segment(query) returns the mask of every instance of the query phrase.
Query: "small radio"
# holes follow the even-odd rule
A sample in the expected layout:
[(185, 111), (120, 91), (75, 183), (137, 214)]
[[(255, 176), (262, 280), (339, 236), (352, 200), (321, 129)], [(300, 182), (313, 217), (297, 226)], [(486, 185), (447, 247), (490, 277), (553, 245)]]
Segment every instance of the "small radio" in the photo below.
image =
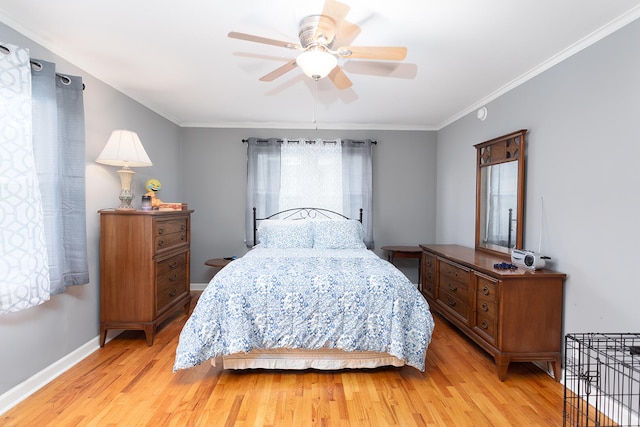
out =
[(546, 260), (551, 258), (528, 250), (513, 249), (511, 253), (511, 259), (513, 264), (527, 268), (535, 270), (541, 269), (545, 268)]

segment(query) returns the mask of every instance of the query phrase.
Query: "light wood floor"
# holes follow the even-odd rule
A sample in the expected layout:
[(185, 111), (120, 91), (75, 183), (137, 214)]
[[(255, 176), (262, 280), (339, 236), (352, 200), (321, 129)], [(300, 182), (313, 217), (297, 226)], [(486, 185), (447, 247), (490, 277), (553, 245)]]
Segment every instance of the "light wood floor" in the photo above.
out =
[(172, 368), (179, 332), (186, 319), (183, 313), (177, 313), (159, 327), (153, 347), (147, 347), (142, 332), (134, 331), (124, 332), (48, 385), (0, 417), (0, 426), (11, 426), (313, 426), (562, 426), (563, 387), (535, 365), (524, 363), (511, 364), (506, 382), (498, 381), (492, 358), (437, 316), (435, 332), (427, 356), (427, 370), (423, 373), (410, 367), (354, 371), (224, 371), (207, 363), (195, 368), (173, 373)]

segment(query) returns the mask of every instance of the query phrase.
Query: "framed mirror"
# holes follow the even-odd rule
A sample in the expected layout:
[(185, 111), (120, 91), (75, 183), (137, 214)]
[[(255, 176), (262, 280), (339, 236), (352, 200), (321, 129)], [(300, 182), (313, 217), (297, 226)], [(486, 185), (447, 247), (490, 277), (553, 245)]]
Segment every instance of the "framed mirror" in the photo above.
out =
[(523, 129), (473, 146), (477, 149), (476, 206), (476, 231), (475, 242), (476, 248), (502, 255), (509, 255), (512, 249), (522, 249), (523, 241), (524, 204), (525, 137), (527, 130)]

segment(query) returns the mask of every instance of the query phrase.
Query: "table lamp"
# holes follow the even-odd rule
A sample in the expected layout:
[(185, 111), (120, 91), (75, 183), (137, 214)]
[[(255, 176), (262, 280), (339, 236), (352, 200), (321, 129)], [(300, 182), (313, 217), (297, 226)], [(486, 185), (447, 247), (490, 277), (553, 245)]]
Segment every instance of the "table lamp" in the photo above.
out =
[(135, 132), (127, 130), (114, 130), (103, 150), (96, 160), (97, 163), (113, 166), (121, 166), (122, 168), (117, 171), (121, 182), (120, 204), (117, 210), (130, 210), (134, 209), (131, 204), (133, 197), (131, 189), (132, 178), (135, 173), (130, 167), (145, 167), (152, 166), (152, 163), (144, 149), (138, 136)]

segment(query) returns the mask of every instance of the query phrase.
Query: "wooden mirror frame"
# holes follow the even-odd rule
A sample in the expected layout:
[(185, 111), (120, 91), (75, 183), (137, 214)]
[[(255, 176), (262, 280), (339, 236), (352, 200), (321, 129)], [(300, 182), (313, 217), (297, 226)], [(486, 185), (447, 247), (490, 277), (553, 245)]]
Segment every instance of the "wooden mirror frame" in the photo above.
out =
[(477, 151), (476, 198), (476, 218), (475, 245), (476, 249), (493, 253), (501, 256), (510, 255), (512, 248), (481, 242), (481, 214), (483, 207), (482, 171), (484, 167), (510, 162), (518, 162), (517, 169), (517, 186), (515, 242), (514, 248), (523, 249), (524, 199), (525, 152), (526, 142), (525, 138), (527, 130), (523, 129), (518, 131), (505, 135), (474, 145)]

